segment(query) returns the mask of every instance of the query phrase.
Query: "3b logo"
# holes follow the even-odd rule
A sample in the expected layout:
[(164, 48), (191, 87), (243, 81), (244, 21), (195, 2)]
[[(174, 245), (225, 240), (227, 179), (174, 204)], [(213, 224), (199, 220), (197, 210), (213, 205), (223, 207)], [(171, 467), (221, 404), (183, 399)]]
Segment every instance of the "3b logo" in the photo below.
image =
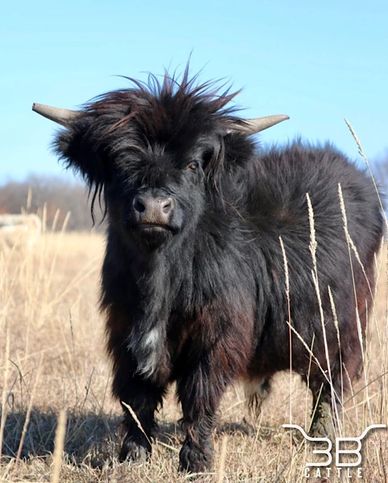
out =
[[(362, 441), (371, 430), (376, 429), (385, 429), (387, 426), (383, 424), (374, 424), (367, 427), (359, 437), (336, 437), (334, 451), (333, 450), (333, 443), (329, 438), (323, 437), (318, 437), (314, 438), (307, 435), (303, 428), (295, 424), (285, 424), (281, 426), (287, 429), (297, 429), (303, 436), (308, 441), (320, 444), (319, 448), (314, 448), (313, 453), (317, 455), (323, 455), (327, 457), (323, 461), (306, 463), (306, 467), (326, 467), (332, 464), (333, 458), (333, 452), (335, 456), (335, 465), (340, 468), (343, 467), (357, 467), (361, 465), (362, 461), (362, 456), (361, 451), (362, 445)], [(356, 448), (345, 448), (345, 443), (356, 443)], [(341, 457), (345, 455), (351, 456), (352, 461), (342, 461)], [(326, 446), (322, 448), (323, 445), (327, 445)]]

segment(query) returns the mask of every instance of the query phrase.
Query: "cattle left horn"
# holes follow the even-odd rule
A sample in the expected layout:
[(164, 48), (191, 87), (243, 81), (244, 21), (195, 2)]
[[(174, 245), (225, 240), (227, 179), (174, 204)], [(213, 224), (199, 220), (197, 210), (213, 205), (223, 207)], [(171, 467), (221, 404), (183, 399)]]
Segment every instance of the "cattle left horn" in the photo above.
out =
[(233, 128), (229, 131), (234, 132), (240, 132), (244, 134), (252, 134), (257, 133), (273, 126), (281, 122), (289, 119), (289, 116), (285, 115), (269, 115), (271, 116), (259, 117), (261, 118), (250, 119), (244, 120), (244, 124), (234, 125)]
[(69, 126), (70, 122), (77, 118), (79, 116), (79, 112), (73, 110), (58, 108), (51, 106), (37, 103), (33, 103), (32, 110), (45, 117), (65, 127)]

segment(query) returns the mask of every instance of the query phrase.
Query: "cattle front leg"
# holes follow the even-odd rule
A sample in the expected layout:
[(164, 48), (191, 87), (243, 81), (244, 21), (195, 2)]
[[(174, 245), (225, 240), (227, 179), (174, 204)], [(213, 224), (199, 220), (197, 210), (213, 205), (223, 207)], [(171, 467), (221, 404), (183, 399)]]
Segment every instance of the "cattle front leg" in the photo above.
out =
[(165, 392), (164, 388), (135, 374), (131, 373), (130, 366), (123, 364), (117, 368), (114, 376), (113, 387), (113, 393), (120, 400), (124, 413), (124, 419), (123, 423), (125, 430), (125, 434), (119, 455), (120, 462), (142, 460), (151, 454), (151, 441), (157, 428), (155, 417), (155, 412), (157, 408), (161, 403)]
[(182, 421), (186, 436), (179, 457), (179, 470), (194, 473), (202, 472), (210, 469), (212, 464), (213, 451), (212, 434), (216, 420), (216, 415), (221, 398), (227, 387), (234, 377), (234, 373), (237, 366), (224, 367), (221, 361), (222, 357), (218, 352), (203, 356), (193, 370), (177, 381), (177, 391), (182, 407), (183, 417)]
[(151, 441), (155, 433), (157, 426), (155, 419), (155, 412), (163, 396), (163, 391), (148, 388), (147, 390), (141, 389), (138, 384), (133, 386), (134, 391), (140, 391), (121, 400), (121, 404), (124, 412), (124, 425), (126, 433), (122, 443), (118, 459), (122, 462), (126, 460), (131, 461), (143, 460), (150, 455), (152, 450)]
[[(183, 417), (182, 421), (186, 436), (179, 457), (179, 470), (194, 473), (202, 472), (210, 469), (212, 462), (213, 449), (212, 438), (212, 433), (216, 419), (216, 413), (221, 396), (222, 391), (210, 387), (210, 380), (208, 386), (206, 378), (201, 380), (202, 376), (197, 374), (190, 380), (180, 381), (178, 385), (178, 393), (182, 406)], [(205, 389), (206, 394), (201, 391)]]

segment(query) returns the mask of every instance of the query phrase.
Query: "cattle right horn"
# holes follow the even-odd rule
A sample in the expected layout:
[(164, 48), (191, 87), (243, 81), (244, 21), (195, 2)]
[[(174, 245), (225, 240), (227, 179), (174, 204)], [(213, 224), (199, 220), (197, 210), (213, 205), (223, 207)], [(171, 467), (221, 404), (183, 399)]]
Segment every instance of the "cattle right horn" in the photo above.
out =
[(79, 112), (73, 110), (58, 108), (51, 106), (37, 103), (33, 103), (32, 110), (45, 117), (65, 127), (68, 127), (71, 121), (75, 119), (79, 116)]

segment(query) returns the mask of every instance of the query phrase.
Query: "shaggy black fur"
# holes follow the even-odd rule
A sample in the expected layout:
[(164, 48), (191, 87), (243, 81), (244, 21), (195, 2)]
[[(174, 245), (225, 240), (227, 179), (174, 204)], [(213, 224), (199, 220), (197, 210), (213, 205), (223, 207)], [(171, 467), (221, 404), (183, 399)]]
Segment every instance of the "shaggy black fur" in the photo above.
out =
[[(353, 166), (345, 156), (329, 145), (314, 147), (300, 142), (263, 152), (256, 147), (251, 137), (231, 131), (234, 125), (243, 123), (228, 106), (234, 94), (214, 92), (212, 84), (198, 85), (185, 72), (181, 82), (166, 75), (161, 84), (152, 76), (148, 85), (136, 82), (134, 88), (109, 93), (87, 105), (70, 127), (59, 134), (56, 141), (57, 153), (85, 177), (89, 187), (103, 193), (107, 208), (109, 225), (102, 281), (102, 307), (107, 317), (108, 350), (112, 358), (114, 375), (113, 392), (118, 399), (132, 408), (150, 438), (156, 427), (154, 414), (171, 382), (176, 381), (187, 435), (180, 454), (180, 468), (195, 472), (210, 468), (212, 456), (211, 433), (220, 399), (228, 386), (240, 377), (252, 386), (264, 378), (268, 390), (270, 377), (278, 371), (289, 369), (290, 343), (292, 350), (292, 368), (307, 381), (318, 405), (331, 402), (332, 392), (327, 381), (327, 364), (320, 311), (312, 276), (312, 260), (309, 248), (310, 234), (306, 194), (310, 195), (315, 217), (319, 281), (334, 392), (338, 397), (360, 370), (361, 350), (357, 328), (358, 315), (364, 332), (374, 284), (373, 263), (382, 235), (382, 219), (375, 191), (369, 178)], [(151, 446), (123, 404), (127, 431), (120, 458), (137, 459), (151, 451)], [(146, 195), (155, 200), (173, 199), (173, 207), (166, 224), (156, 212), (148, 216), (146, 209), (133, 200), (137, 195)], [(368, 277), (367, 281), (353, 253), (351, 266), (338, 195), (340, 182), (347, 211), (348, 228)], [(284, 265), (279, 236), (283, 240), (288, 261), (292, 325), (317, 358), (312, 360), (304, 344), (289, 331)], [(328, 286), (332, 289), (339, 323), (341, 343), (340, 350), (328, 296)], [(315, 417), (316, 430), (324, 419)]]

